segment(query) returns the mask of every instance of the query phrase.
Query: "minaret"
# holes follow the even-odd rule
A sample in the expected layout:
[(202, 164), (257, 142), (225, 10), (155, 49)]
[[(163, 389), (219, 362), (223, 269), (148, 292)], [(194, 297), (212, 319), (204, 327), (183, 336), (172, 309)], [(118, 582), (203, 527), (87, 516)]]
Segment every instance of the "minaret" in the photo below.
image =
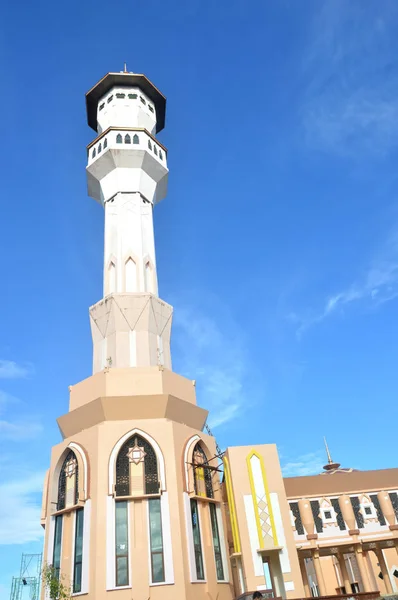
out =
[(166, 196), (168, 174), (166, 149), (154, 136), (164, 128), (166, 99), (144, 75), (125, 72), (109, 73), (86, 94), (88, 124), (99, 134), (88, 146), (87, 180), (89, 195), (103, 205), (105, 213), (103, 299), (89, 309), (94, 351), (92, 372), (97, 373), (107, 367), (142, 367), (162, 365), (171, 370), (170, 342), (172, 307), (158, 297), (153, 220), (153, 207)]

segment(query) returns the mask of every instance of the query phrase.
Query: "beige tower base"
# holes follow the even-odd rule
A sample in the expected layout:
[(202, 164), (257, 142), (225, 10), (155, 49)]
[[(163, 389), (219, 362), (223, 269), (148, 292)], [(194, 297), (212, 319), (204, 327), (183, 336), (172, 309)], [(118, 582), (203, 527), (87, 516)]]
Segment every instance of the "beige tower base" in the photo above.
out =
[[(149, 600), (233, 600), (234, 594), (227, 545), (227, 525), (218, 473), (213, 471), (214, 499), (196, 495), (193, 479), (193, 449), (199, 440), (213, 466), (217, 466), (215, 439), (202, 433), (208, 412), (196, 405), (194, 382), (160, 367), (149, 368), (107, 369), (70, 388), (70, 412), (59, 418), (58, 423), (65, 440), (52, 449), (51, 465), (43, 498), (42, 523), (46, 529), (44, 560), (51, 564), (54, 550), (54, 522), (56, 515), (63, 514), (62, 554), (61, 571), (70, 581), (73, 568), (75, 520), (76, 506), (57, 512), (58, 484), (61, 466), (70, 448), (74, 450), (79, 464), (78, 507), (84, 507), (85, 531), (83, 554), (83, 591), (87, 600)], [(130, 587), (115, 589), (115, 555), (115, 486), (114, 481), (115, 459), (122, 442), (135, 432), (147, 438), (158, 453), (163, 528), (164, 559), (166, 572), (166, 583), (151, 585), (150, 546), (148, 519), (148, 496), (128, 499)], [(204, 581), (196, 581), (190, 506), (191, 499), (197, 499), (199, 513), (205, 577)], [(210, 504), (217, 506), (225, 576), (222, 582), (217, 579)]]

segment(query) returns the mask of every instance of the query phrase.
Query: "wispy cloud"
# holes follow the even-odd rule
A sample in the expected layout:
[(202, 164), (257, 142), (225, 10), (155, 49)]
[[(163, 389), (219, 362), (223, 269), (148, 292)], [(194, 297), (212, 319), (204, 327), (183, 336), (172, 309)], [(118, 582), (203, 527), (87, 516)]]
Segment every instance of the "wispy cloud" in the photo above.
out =
[(21, 411), (14, 417), (15, 407), (24, 407), (24, 402), (7, 392), (0, 390), (0, 441), (11, 441), (30, 440), (35, 438), (42, 433), (43, 427), (36, 417), (27, 415), (22, 418), (19, 415)]
[(0, 379), (14, 379), (25, 378), (33, 373), (33, 369), (32, 365), (28, 364), (19, 364), (14, 361), (8, 360), (0, 360)]
[(318, 474), (322, 472), (322, 468), (325, 463), (324, 451), (317, 451), (301, 455), (289, 461), (282, 465), (282, 473), (284, 477), (306, 476)]
[(227, 318), (225, 314), (219, 320), (208, 316), (199, 305), (192, 304), (178, 305), (173, 326), (173, 342), (175, 346), (174, 356), (178, 364), (178, 368), (184, 375), (197, 381), (197, 391), (199, 403), (210, 411), (209, 420), (210, 427), (216, 427), (222, 425), (235, 418), (239, 415), (244, 402), (243, 383), (246, 366), (245, 354), (243, 348), (243, 338), (232, 318)]
[(362, 274), (352, 283), (345, 288), (328, 296), (325, 300), (320, 310), (310, 310), (303, 316), (293, 312), (289, 315), (289, 319), (297, 325), (297, 334), (299, 338), (307, 329), (333, 315), (343, 311), (351, 305), (362, 303), (365, 309), (375, 308), (386, 302), (393, 300), (398, 297), (398, 227), (393, 229), (387, 240)]
[(307, 142), (318, 150), (330, 151), (341, 155), (362, 156), (366, 153), (382, 155), (398, 145), (398, 71), (395, 59), (395, 34), (398, 23), (398, 6), (395, 0), (387, 0), (377, 3), (365, 3), (360, 0), (334, 0), (320, 3), (309, 30), (307, 51), (303, 63), (303, 78), (306, 83), (301, 111), (302, 121)]
[(42, 530), (40, 524), (40, 496), (42, 489), (44, 478), (44, 472), (39, 472), (35, 473), (21, 473), (19, 477), (8, 481), (3, 481), (0, 485), (0, 544), (4, 545), (9, 544), (23, 544), (41, 539), (42, 535)]

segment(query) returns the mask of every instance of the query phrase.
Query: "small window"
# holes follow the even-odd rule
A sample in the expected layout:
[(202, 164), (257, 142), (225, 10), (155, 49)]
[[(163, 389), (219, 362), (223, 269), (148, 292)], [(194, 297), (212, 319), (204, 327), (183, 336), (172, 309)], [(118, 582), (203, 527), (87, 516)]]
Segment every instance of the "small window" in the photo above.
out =
[(124, 140), (125, 144), (131, 144), (131, 138), (129, 134), (126, 134)]
[(113, 99), (113, 95), (112, 95), (107, 99), (107, 103), (110, 103)]
[(105, 103), (102, 103), (99, 107), (100, 112), (102, 110), (103, 110)]
[(125, 98), (126, 95), (123, 93), (116, 93), (116, 98), (122, 99)]
[(96, 154), (96, 149), (94, 148), (92, 152), (92, 158), (95, 158)]
[(145, 105), (146, 105), (146, 101), (141, 95), (140, 97), (140, 101)]
[(163, 154), (161, 150), (159, 150), (159, 157), (162, 161), (163, 159)]
[(330, 519), (332, 518), (331, 511), (325, 511), (324, 514), (324, 518), (326, 519)]
[(147, 106), (149, 106), (149, 110), (153, 113), (154, 113), (154, 109), (153, 106), (149, 105)]
[(139, 144), (139, 137), (136, 133), (133, 137), (133, 144)]
[(158, 151), (156, 146), (154, 144), (154, 153), (157, 157), (158, 154)]
[(134, 93), (129, 93), (128, 96), (129, 99), (137, 99), (138, 95)]
[(122, 136), (121, 134), (117, 134), (116, 139), (116, 143), (121, 144), (122, 142)]
[(365, 514), (367, 515), (371, 515), (372, 513), (371, 507), (367, 506), (366, 508), (365, 506)]
[(107, 138), (105, 138), (104, 141), (104, 145), (103, 146), (105, 150), (107, 147)]
[(129, 569), (128, 565), (129, 557), (128, 522), (128, 504), (125, 500), (121, 502), (116, 502), (115, 511), (115, 530), (116, 552), (116, 587), (125, 586), (129, 585)]
[(102, 151), (102, 147), (101, 142), (98, 147), (98, 154)]
[(152, 145), (150, 140), (148, 140), (148, 147), (151, 151), (152, 149)]

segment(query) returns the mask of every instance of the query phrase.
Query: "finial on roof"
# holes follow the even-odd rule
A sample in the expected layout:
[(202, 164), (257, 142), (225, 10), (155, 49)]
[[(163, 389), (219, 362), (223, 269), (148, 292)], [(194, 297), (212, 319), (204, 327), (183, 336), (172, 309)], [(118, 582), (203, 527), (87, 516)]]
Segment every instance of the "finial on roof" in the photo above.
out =
[(124, 62), (124, 73), (127, 73), (127, 64), (128, 63)]
[(326, 439), (326, 437), (324, 437), (324, 442), (326, 450), (328, 462), (323, 468), (324, 470), (330, 472), (335, 471), (340, 468), (340, 463), (337, 463), (333, 462), (328, 446)]
[(329, 464), (333, 464), (333, 463), (328, 446), (325, 435), (324, 437), (324, 442), (326, 450), (328, 461)]

